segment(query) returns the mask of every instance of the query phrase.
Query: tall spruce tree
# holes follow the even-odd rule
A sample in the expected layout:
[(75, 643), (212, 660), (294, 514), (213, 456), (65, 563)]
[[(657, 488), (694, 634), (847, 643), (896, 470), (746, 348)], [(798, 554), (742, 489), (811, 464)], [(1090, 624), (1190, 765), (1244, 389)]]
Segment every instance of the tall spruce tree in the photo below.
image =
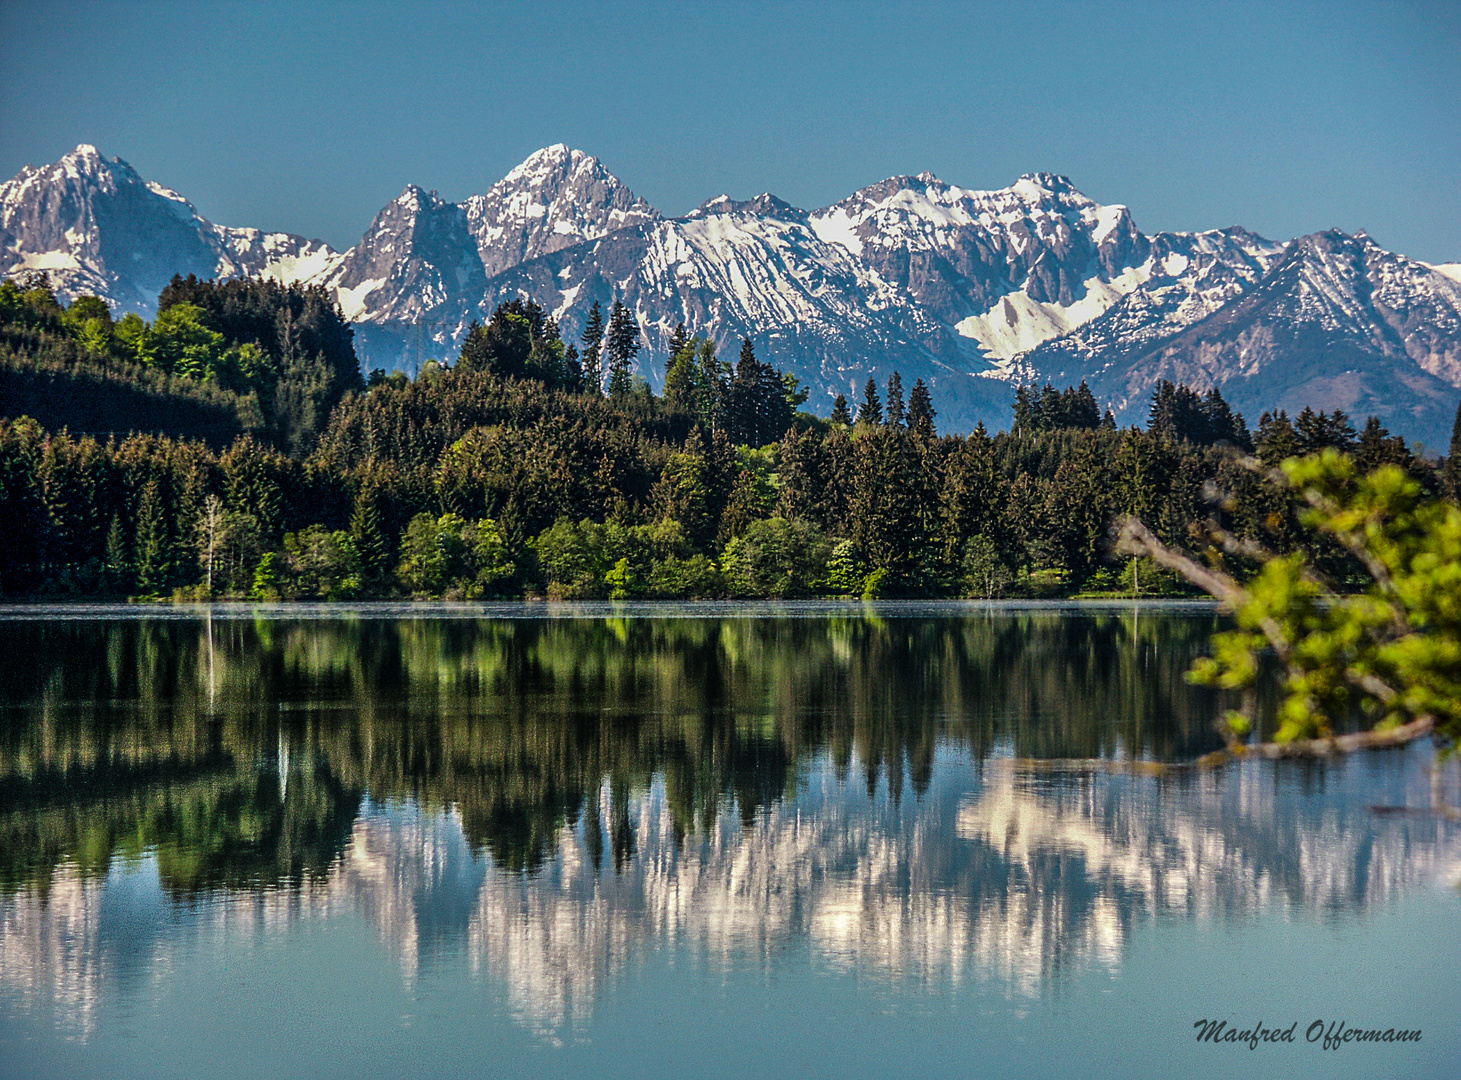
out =
[(722, 430), (726, 424), (729, 405), (729, 388), (724, 366), (717, 357), (714, 342), (708, 338), (700, 338), (696, 347), (697, 371), (695, 409), (700, 422), (708, 429), (715, 431)]
[(1100, 426), (1101, 418), (1099, 407), (1091, 390), (1083, 379), (1076, 390), (1066, 390), (1066, 427), (1094, 430)]
[(136, 580), (139, 588), (144, 595), (160, 595), (169, 584), (172, 572), (171, 543), (161, 484), (155, 479), (150, 479), (144, 487), (138, 511), (134, 549), (136, 553)]
[(936, 411), (932, 403), (931, 394), (921, 378), (918, 378), (910, 394), (908, 408), (907, 425), (920, 439), (931, 439), (935, 437), (934, 419), (936, 415)]
[(694, 416), (697, 411), (698, 384), (699, 380), (694, 347), (684, 346), (672, 356), (667, 372), (664, 389), (664, 400), (670, 411)]
[(881, 424), (883, 415), (882, 405), (875, 380), (870, 376), (864, 387), (863, 400), (859, 407), (857, 418), (858, 424)]
[(353, 510), (349, 525), (349, 533), (359, 558), (367, 585), (373, 585), (382, 582), (389, 569), (390, 549), (381, 520), (379, 505), (380, 491), (375, 483), (368, 481), (362, 484), (355, 497)]
[(669, 353), (666, 363), (666, 371), (673, 367), (676, 357), (683, 351), (692, 344), (692, 339), (688, 333), (684, 322), (682, 320), (672, 331), (668, 345)]
[(903, 426), (906, 416), (901, 376), (900, 372), (895, 371), (889, 377), (886, 386), (885, 424), (891, 426)]
[(759, 432), (758, 367), (753, 345), (748, 336), (742, 340), (739, 356), (730, 382), (730, 428), (733, 442), (760, 445), (757, 439)]
[(567, 343), (564, 348), (562, 363), (563, 377), (567, 388), (572, 391), (582, 391), (584, 387), (584, 379), (582, 366), (578, 349), (573, 343)]
[(616, 300), (611, 312), (605, 338), (604, 352), (608, 362), (609, 378), (608, 390), (610, 398), (619, 399), (627, 398), (632, 389), (631, 366), (640, 349), (639, 328), (630, 310), (621, 302)]
[(605, 331), (605, 322), (601, 307), (596, 299), (591, 306), (580, 340), (583, 346), (582, 357), (582, 378), (585, 391), (595, 394), (602, 394), (602, 350)]
[(835, 396), (832, 412), (829, 418), (832, 424), (851, 427), (852, 418), (845, 395), (840, 393)]
[(113, 514), (106, 540), (105, 554), (107, 583), (112, 592), (129, 593), (134, 580), (132, 574), (125, 533), (120, 514)]
[(1012, 432), (1016, 434), (1026, 434), (1039, 428), (1036, 404), (1030, 387), (1020, 383), (1016, 388), (1016, 394), (1013, 410)]

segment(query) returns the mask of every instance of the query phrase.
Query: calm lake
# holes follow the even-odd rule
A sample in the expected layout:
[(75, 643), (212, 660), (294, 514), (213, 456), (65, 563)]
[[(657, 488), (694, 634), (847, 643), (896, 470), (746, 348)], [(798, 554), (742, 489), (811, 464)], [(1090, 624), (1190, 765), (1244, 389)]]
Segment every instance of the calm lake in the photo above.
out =
[[(1434, 770), (1431, 744), (1325, 762), (1235, 764), (1214, 771), (1039, 771), (1027, 759), (1187, 760), (1221, 746), (1213, 725), (1226, 703), (1182, 679), (1219, 617), (1206, 605), (815, 604), (573, 605), (0, 609), (0, 1077), (559, 1077), (1461, 1076), (1461, 824), (1438, 806), (1461, 804), (1456, 763)], [(1291, 1031), (1292, 1042), (1198, 1043), (1195, 1021)], [(1420, 1041), (1323, 1043), (1340, 1028), (1421, 1033)]]

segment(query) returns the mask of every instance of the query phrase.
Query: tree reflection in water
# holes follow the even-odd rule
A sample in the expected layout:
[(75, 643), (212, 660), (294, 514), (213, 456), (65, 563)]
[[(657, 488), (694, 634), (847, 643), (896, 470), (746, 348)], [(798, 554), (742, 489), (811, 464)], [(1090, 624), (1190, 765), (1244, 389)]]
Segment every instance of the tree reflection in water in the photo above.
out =
[[(464, 954), (507, 983), (514, 1010), (531, 1026), (553, 1028), (586, 1017), (603, 982), (649, 948), (687, 948), (713, 963), (771, 958), (803, 944), (819, 962), (921, 983), (992, 979), (1034, 995), (1063, 969), (1118, 963), (1133, 922), (1157, 913), (1209, 918), (1281, 906), (1341, 912), (1362, 908), (1417, 880), (1455, 871), (1455, 825), (1427, 815), (1375, 818), (1369, 805), (1428, 805), (1426, 749), (1329, 765), (1246, 765), (1215, 776), (1023, 778), (1003, 758), (1129, 756), (1182, 760), (1214, 748), (1218, 701), (1181, 678), (1212, 628), (1212, 617), (976, 611), (909, 619), (851, 611), (824, 618), (393, 620), (0, 621), (0, 979), (68, 1002), (83, 1030), (105, 978), (145, 970), (190, 939), (351, 910), (365, 913), (413, 978), (421, 962)], [(112, 927), (129, 903), (128, 934), (151, 925), (149, 949), (120, 948)], [(139, 870), (154, 875), (168, 900), (120, 886)]]

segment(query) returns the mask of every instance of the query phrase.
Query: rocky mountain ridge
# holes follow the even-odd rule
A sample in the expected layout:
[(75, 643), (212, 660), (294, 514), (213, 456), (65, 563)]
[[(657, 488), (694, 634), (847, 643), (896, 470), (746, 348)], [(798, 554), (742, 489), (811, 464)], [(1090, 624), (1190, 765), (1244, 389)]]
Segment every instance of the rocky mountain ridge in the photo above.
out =
[(1219, 388), (1244, 412), (1310, 406), (1380, 416), (1392, 429), (1444, 446), (1461, 381), (1461, 272), (1455, 264), (1433, 267), (1384, 250), (1367, 237), (1327, 231), (1280, 245), (1236, 227), (1197, 233), (1141, 233), (1127, 206), (1097, 204), (1061, 175), (1034, 172), (995, 192), (962, 189), (928, 174), (887, 178), (821, 210), (800, 210), (768, 193), (742, 202), (721, 195), (680, 218), (665, 218), (589, 155), (560, 144), (538, 151), (483, 193), (456, 204), (413, 185), (381, 210), (358, 243), (343, 253), (304, 237), (214, 225), (181, 196), (84, 144), (52, 165), (26, 169), (0, 187), (0, 274), (45, 270), (61, 296), (96, 293), (120, 309), (150, 314), (157, 294), (174, 273), (229, 277), (247, 274), (324, 285), (356, 324), (358, 350), (368, 366), (397, 367), (454, 354), (469, 324), (513, 296), (528, 295), (553, 312), (569, 337), (578, 333), (591, 303), (627, 302), (643, 328), (642, 375), (659, 384), (670, 332), (680, 321), (732, 352), (741, 335), (812, 388), (811, 406), (824, 414), (838, 391), (854, 398), (869, 374), (881, 380), (895, 369), (932, 386), (944, 428), (1004, 427), (1015, 382), (1086, 380), (1123, 422), (1142, 422), (1151, 388), (1163, 377)]

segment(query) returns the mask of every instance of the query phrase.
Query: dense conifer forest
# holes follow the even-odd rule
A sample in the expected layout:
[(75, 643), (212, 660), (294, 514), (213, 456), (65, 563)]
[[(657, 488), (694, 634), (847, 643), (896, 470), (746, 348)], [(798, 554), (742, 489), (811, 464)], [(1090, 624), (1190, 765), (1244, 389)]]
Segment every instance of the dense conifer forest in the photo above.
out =
[(88, 296), (62, 306), (42, 276), (0, 285), (0, 593), (9, 598), (631, 598), (1149, 595), (1183, 589), (1171, 574), (1114, 553), (1111, 524), (1123, 514), (1139, 515), (1165, 543), (1202, 551), (1208, 519), (1277, 553), (1307, 546), (1333, 581), (1353, 579), (1355, 567), (1302, 532), (1287, 494), (1238, 460), (1247, 453), (1268, 464), (1329, 446), (1354, 455), (1361, 470), (1397, 463), (1435, 493), (1461, 493), (1461, 410), (1448, 459), (1424, 461), (1372, 418), (1359, 431), (1342, 412), (1265, 413), (1252, 428), (1220, 396), (1164, 382), (1153, 395), (1148, 428), (1119, 430), (1086, 387), (1020, 387), (1009, 432), (938, 435), (936, 403), (926, 385), (869, 379), (855, 408), (839, 396), (829, 420), (799, 410), (807, 393), (744, 342), (734, 362), (680, 328), (660, 396), (632, 373), (640, 335), (629, 308), (595, 309), (579, 342), (564, 342), (552, 318), (532, 301), (513, 300), (469, 332), (458, 357), (406, 373), (359, 375), (350, 327), (325, 291), (261, 281), (173, 279), (151, 325), (133, 314), (115, 322), (104, 302)]

